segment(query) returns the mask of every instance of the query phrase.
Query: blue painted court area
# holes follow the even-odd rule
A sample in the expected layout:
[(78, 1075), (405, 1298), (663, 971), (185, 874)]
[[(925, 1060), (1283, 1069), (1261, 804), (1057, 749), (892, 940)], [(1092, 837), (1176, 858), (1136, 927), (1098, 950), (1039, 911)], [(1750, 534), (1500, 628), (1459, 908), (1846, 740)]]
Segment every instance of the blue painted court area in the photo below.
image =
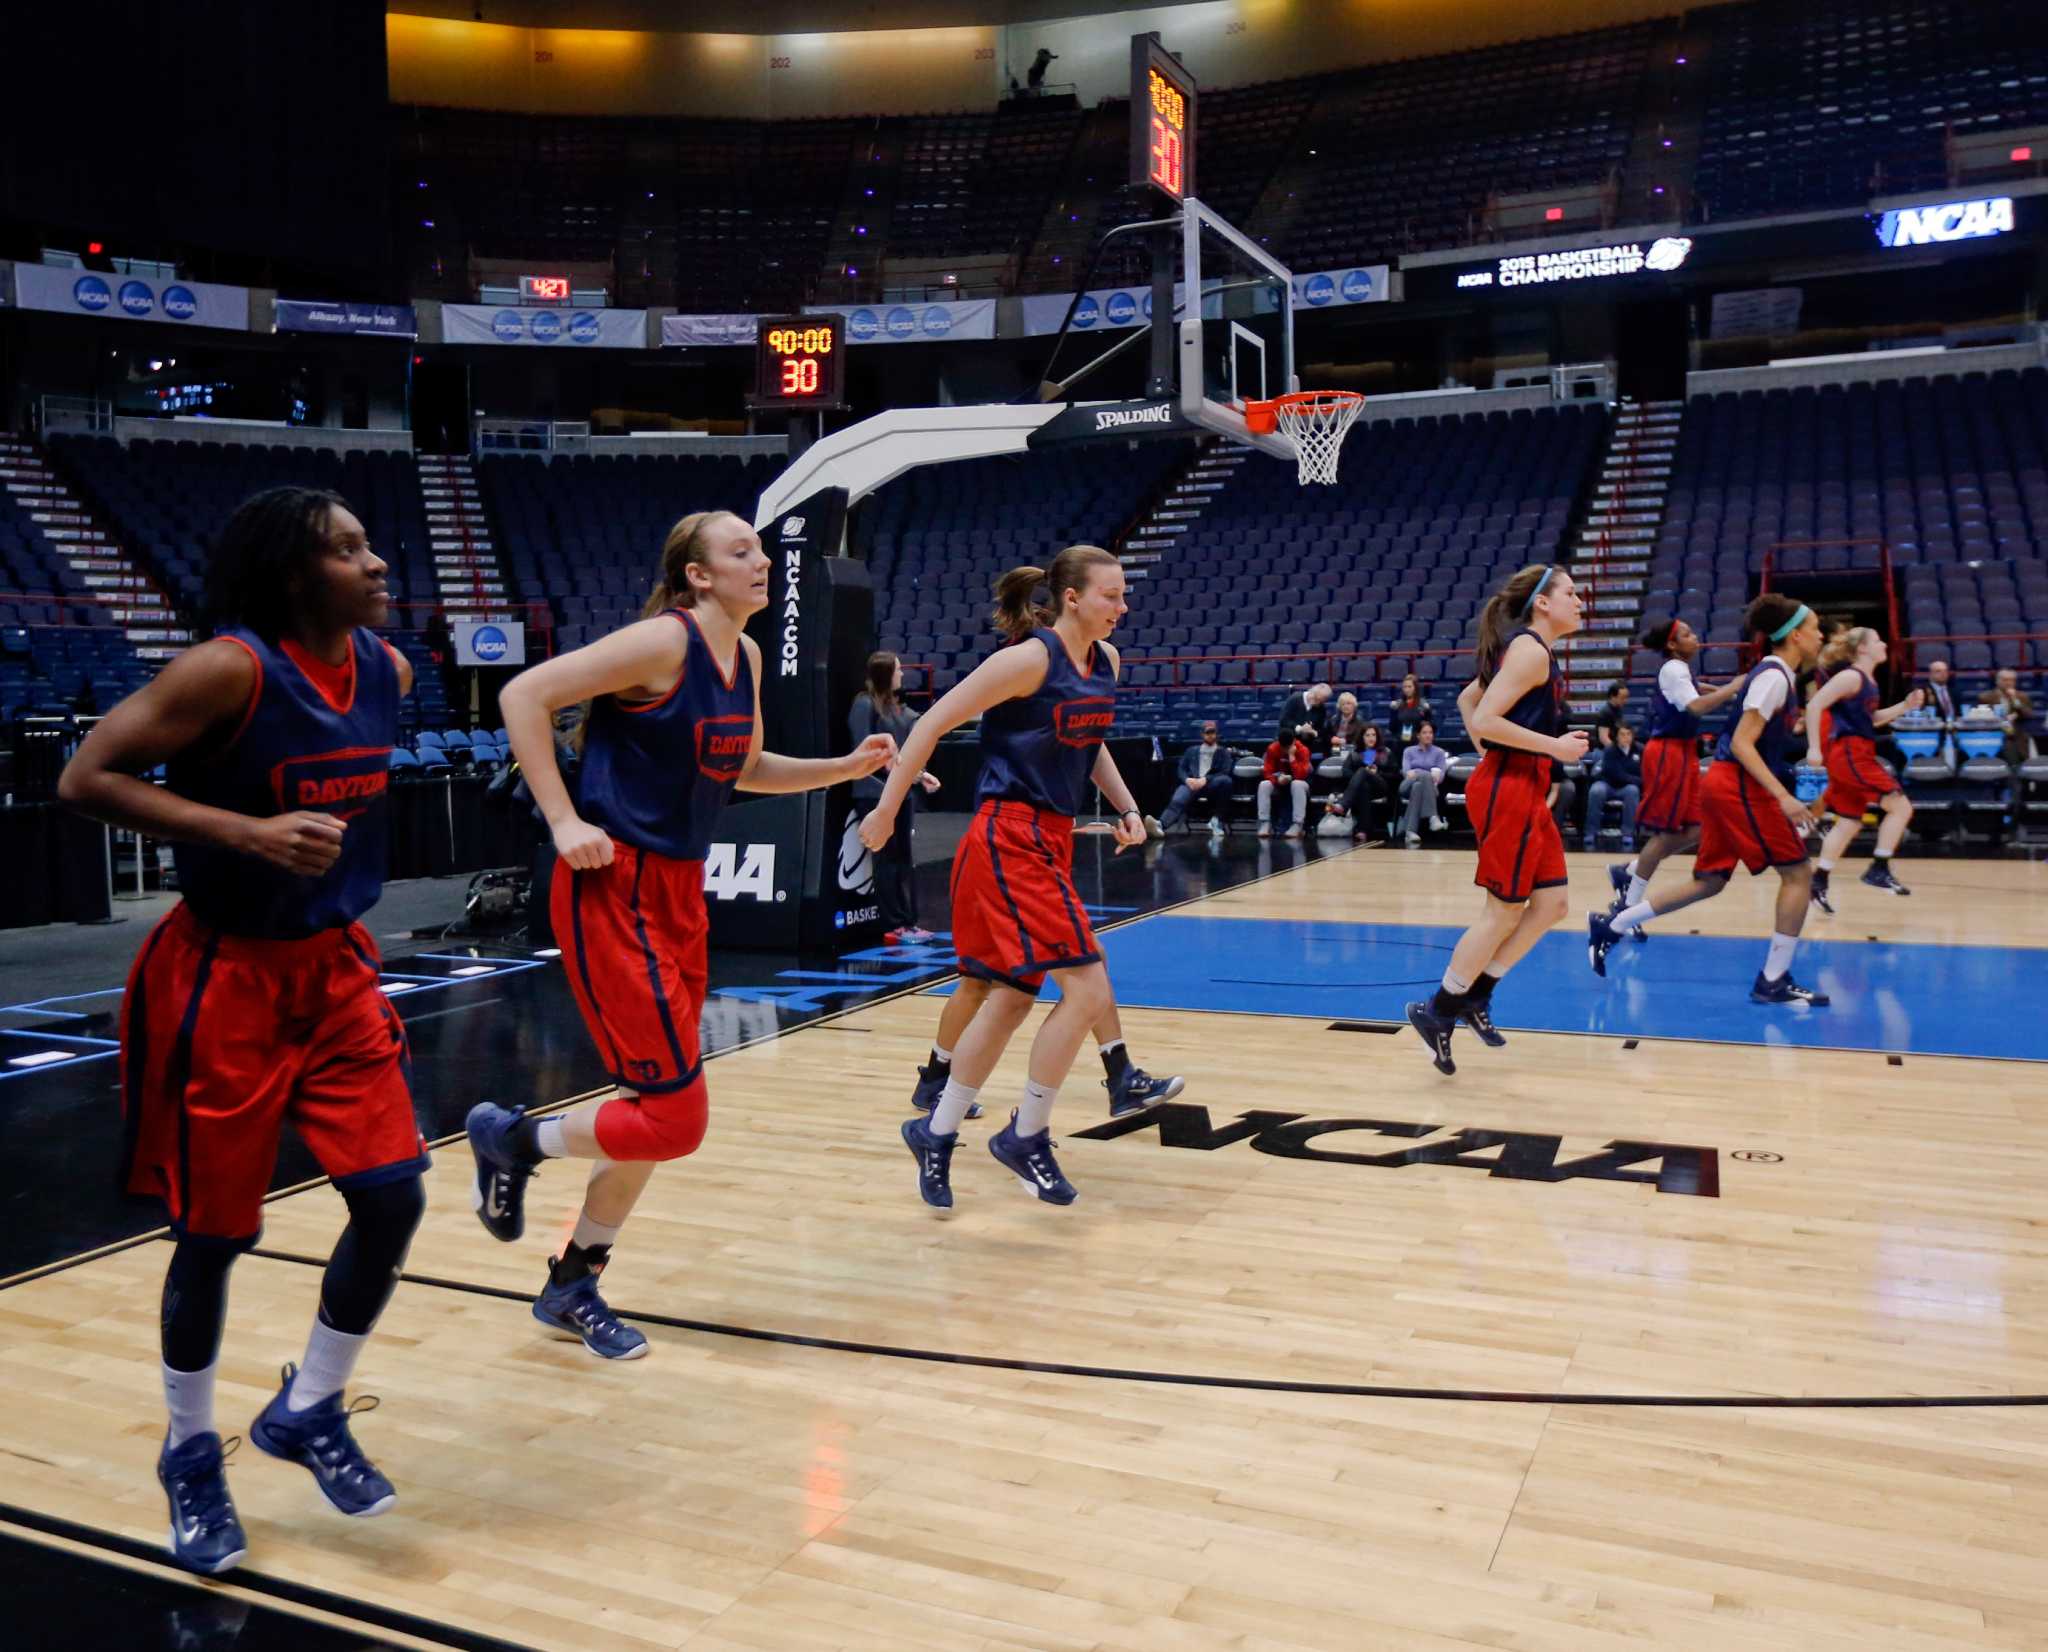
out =
[[(1826, 1010), (1751, 1004), (1746, 994), (1764, 953), (1762, 940), (1665, 934), (1614, 948), (1605, 981), (1589, 971), (1582, 918), (1550, 935), (1507, 977), (1492, 1007), (1503, 1029), (2048, 1062), (2048, 949), (1815, 941), (1803, 942), (1793, 974), (1834, 999)], [(1435, 987), (1461, 930), (1444, 927), (1161, 916), (1112, 930), (1102, 937), (1119, 1001), (1128, 1007), (1265, 1014), (1328, 1020), (1400, 1021), (1406, 1002)]]

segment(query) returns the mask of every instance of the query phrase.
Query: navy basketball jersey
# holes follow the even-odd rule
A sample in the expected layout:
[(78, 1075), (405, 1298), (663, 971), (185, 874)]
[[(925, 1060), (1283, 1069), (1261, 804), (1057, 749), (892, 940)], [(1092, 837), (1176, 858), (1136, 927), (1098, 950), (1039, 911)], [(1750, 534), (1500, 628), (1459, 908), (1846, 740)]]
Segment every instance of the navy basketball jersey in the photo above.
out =
[(1750, 690), (1763, 674), (1774, 671), (1783, 673), (1787, 684), (1784, 705), (1767, 723), (1757, 742), (1757, 752), (1771, 772), (1790, 788), (1797, 765), (1803, 760), (1805, 741), (1796, 728), (1800, 711), (1796, 677), (1791, 667), (1774, 655), (1767, 655), (1748, 673), (1728, 720), (1717, 741), (1714, 756), (1716, 762), (1737, 762), (1733, 752), (1732, 739), (1744, 716), (1744, 706)]
[[(976, 794), (978, 802), (993, 799), (1019, 801), (1071, 817), (1082, 813), (1097, 752), (1113, 726), (1116, 684), (1105, 652), (1091, 644), (1088, 671), (1077, 671), (1057, 631), (1043, 626), (1033, 634), (1047, 652), (1048, 667), (1043, 684), (1031, 695), (1002, 702), (983, 714), (980, 730), (983, 761)], [(1030, 646), (1029, 637), (1011, 646)]]
[(197, 803), (263, 819), (300, 810), (330, 815), (347, 822), (341, 851), (334, 865), (318, 878), (295, 875), (258, 858), (207, 843), (177, 843), (174, 852), (181, 893), (188, 907), (206, 926), (237, 936), (291, 940), (349, 924), (378, 901), (387, 865), (389, 758), (398, 733), (399, 670), (383, 640), (365, 629), (353, 631), (344, 700), (337, 704), (282, 649), (239, 627), (218, 634), (249, 651), (258, 667), (258, 683), (239, 733), (220, 755), (181, 754), (166, 766), (170, 790)]
[[(1691, 709), (1678, 707), (1665, 693), (1662, 686), (1663, 672), (1669, 665), (1683, 663), (1668, 659), (1660, 669), (1657, 683), (1652, 691), (1645, 721), (1645, 739), (1677, 739), (1696, 741), (1700, 731), (1701, 717)], [(1696, 692), (1698, 687), (1690, 668), (1686, 665), (1687, 676)]]
[(1875, 741), (1879, 734), (1874, 719), (1878, 699), (1876, 687), (1868, 675), (1852, 665), (1840, 669), (1856, 674), (1860, 685), (1855, 693), (1835, 702), (1826, 712), (1830, 722), (1829, 739), (1856, 738)]
[(606, 695), (591, 703), (580, 775), (580, 814), (620, 842), (680, 860), (705, 859), (718, 817), (751, 753), (755, 716), (753, 671), (744, 645), (736, 643), (731, 678), (726, 677), (692, 614), (678, 607), (664, 614), (687, 627), (688, 641), (682, 672), (670, 692), (658, 700), (633, 702)]
[[(1536, 631), (1522, 626), (1510, 633), (1503, 643), (1499, 655), (1489, 663), (1489, 678), (1498, 673), (1514, 640), (1522, 636), (1531, 636), (1544, 647), (1549, 659), (1547, 678), (1519, 698), (1505, 714), (1507, 720), (1535, 733), (1551, 737), (1561, 734), (1565, 726), (1565, 678), (1555, 654)], [(1523, 752), (1518, 748), (1502, 747), (1503, 754), (1513, 751), (1532, 756), (1541, 754)]]

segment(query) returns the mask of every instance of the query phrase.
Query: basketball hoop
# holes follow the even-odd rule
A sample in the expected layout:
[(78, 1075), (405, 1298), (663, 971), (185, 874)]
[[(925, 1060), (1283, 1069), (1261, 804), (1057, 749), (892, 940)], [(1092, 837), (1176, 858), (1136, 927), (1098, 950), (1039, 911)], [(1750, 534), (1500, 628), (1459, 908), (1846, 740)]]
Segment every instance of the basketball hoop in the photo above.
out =
[(1255, 435), (1278, 433), (1289, 441), (1297, 454), (1300, 483), (1335, 484), (1339, 458), (1343, 440), (1364, 405), (1364, 395), (1345, 391), (1297, 392), (1267, 401), (1248, 401), (1245, 405), (1246, 428)]

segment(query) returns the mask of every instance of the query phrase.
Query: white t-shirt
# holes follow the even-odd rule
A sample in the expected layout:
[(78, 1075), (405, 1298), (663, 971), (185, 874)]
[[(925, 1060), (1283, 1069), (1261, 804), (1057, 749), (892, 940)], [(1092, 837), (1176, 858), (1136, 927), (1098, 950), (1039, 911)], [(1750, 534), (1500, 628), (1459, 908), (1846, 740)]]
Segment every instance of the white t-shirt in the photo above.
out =
[(1684, 660), (1669, 659), (1660, 668), (1657, 679), (1659, 691), (1677, 710), (1684, 711), (1700, 696), (1689, 667)]
[(1786, 704), (1791, 684), (1791, 673), (1780, 664), (1777, 669), (1760, 672), (1751, 683), (1744, 696), (1743, 711), (1757, 711), (1768, 722), (1778, 714)]
[(1221, 750), (1220, 742), (1216, 747), (1211, 747), (1204, 743), (1197, 750), (1197, 776), (1206, 779), (1217, 755)]

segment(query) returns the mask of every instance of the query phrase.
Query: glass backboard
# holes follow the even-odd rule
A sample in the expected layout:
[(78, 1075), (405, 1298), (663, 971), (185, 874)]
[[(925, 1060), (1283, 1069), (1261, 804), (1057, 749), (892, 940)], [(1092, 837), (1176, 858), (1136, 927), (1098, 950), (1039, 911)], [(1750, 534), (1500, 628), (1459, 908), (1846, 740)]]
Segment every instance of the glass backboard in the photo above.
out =
[(1268, 400), (1298, 389), (1293, 351), (1292, 274), (1286, 266), (1196, 199), (1184, 201), (1182, 295), (1179, 342), (1181, 412), (1191, 421), (1282, 458), (1294, 458), (1292, 444), (1277, 435), (1254, 436), (1246, 428), (1243, 409), (1247, 400)]

